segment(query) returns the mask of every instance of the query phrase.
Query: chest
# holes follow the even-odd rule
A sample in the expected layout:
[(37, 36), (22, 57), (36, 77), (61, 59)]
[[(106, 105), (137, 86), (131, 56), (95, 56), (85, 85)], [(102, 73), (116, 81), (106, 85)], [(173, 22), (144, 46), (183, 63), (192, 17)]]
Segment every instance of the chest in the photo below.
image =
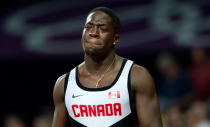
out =
[[(117, 80), (113, 82), (109, 86), (100, 88), (91, 88), (85, 87), (80, 84), (80, 82), (76, 82), (74, 79), (70, 79), (68, 85), (65, 97), (65, 101), (66, 107), (69, 113), (70, 117), (79, 122), (89, 126), (95, 126), (92, 124), (97, 122), (99, 123), (95, 125), (101, 125), (99, 124), (103, 123), (103, 125), (109, 126), (113, 123), (114, 123), (127, 116), (131, 113), (130, 100), (129, 91), (127, 81), (128, 79), (121, 76), (119, 77), (121, 78), (116, 78)], [(108, 120), (105, 123), (104, 119)]]
[(68, 79), (66, 90), (65, 98), (65, 102), (66, 108), (70, 117), (72, 121), (76, 121), (77, 124), (81, 124), (87, 126), (96, 127), (101, 126), (105, 127), (113, 125), (125, 126), (124, 122), (129, 121), (127, 118), (130, 118), (132, 113), (131, 106), (131, 92), (129, 88), (129, 71), (133, 62), (129, 62), (127, 66), (122, 66), (120, 70), (116, 71), (113, 70), (106, 74), (100, 83), (100, 87), (95, 89), (95, 84), (97, 79), (83, 75), (78, 73), (78, 69), (72, 70)]
[(98, 85), (98, 87), (105, 87), (109, 86), (115, 82), (116, 79), (117, 81), (118, 75), (118, 71), (111, 71), (108, 73), (104, 74), (104, 77), (103, 75), (101, 76), (84, 75), (80, 75), (79, 80), (81, 84), (85, 87), (90, 88), (95, 88), (97, 83)]

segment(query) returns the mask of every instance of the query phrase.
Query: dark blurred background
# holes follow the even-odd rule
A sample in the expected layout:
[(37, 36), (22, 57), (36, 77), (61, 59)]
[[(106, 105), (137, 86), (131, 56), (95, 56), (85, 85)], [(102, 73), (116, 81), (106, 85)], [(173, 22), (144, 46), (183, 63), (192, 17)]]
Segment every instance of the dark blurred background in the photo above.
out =
[[(210, 0), (111, 0), (113, 1), (91, 0), (86, 1), (82, 0), (54, 0), (43, 1), (35, 0), (25, 1), (21, 0), (17, 1), (11, 0), (7, 1), (1, 1), (0, 24), (0, 56), (1, 102), (0, 114), (1, 126), (6, 127), (49, 127), (51, 122), (53, 110), (53, 101), (52, 97), (53, 89), (56, 79), (61, 75), (69, 71), (83, 61), (83, 52), (81, 46), (81, 37), (82, 31), (88, 12), (92, 9), (98, 6), (105, 6), (114, 10), (119, 16), (122, 23), (122, 27), (120, 43), (117, 47), (117, 53), (121, 56), (128, 58), (145, 67), (150, 71), (154, 78), (156, 85), (158, 95), (161, 105), (161, 109), (164, 127), (210, 127), (209, 121), (210, 73), (210, 61), (209, 57), (210, 41)], [(197, 116), (196, 120), (193, 116)]]

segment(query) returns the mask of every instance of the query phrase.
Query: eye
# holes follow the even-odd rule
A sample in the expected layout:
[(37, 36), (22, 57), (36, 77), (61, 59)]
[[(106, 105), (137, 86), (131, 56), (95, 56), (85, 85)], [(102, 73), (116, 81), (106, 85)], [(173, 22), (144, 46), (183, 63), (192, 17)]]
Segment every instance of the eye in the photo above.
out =
[(92, 27), (92, 25), (88, 24), (83, 27), (87, 29)]
[(105, 31), (108, 29), (104, 26), (100, 26), (100, 30)]

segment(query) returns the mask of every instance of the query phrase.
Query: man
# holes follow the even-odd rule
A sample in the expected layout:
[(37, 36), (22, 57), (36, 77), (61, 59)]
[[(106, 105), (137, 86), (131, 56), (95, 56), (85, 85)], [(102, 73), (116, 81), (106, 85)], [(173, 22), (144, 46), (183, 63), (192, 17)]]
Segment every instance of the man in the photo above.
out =
[(135, 64), (130, 60), (121, 57), (115, 54), (115, 45), (119, 42), (120, 34), (120, 20), (114, 13), (112, 10), (104, 7), (99, 7), (92, 10), (87, 17), (82, 36), (82, 45), (85, 53), (84, 58), (84, 62), (70, 71), (70, 72), (58, 78), (55, 86), (53, 95), (54, 99), (55, 108), (53, 124), (53, 127), (64, 127), (69, 126), (78, 127), (82, 127), (86, 126), (91, 127), (132, 127), (136, 126), (140, 127), (162, 127), (158, 102), (155, 91), (153, 79), (149, 73), (145, 68)]

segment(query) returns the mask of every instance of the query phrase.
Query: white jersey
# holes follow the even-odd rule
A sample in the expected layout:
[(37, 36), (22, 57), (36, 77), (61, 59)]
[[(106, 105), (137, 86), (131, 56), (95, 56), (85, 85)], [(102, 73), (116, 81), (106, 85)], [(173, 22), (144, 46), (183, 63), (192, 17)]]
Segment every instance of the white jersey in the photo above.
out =
[(92, 127), (134, 127), (134, 120), (133, 107), (131, 103), (131, 95), (130, 76), (130, 71), (133, 64), (131, 60), (124, 59), (123, 63), (119, 72), (116, 78), (110, 86), (99, 88), (89, 88), (85, 87), (81, 84), (79, 80), (78, 67), (76, 67), (66, 76), (65, 83), (65, 103), (71, 122), (71, 126), (76, 127), (85, 127), (83, 126)]

